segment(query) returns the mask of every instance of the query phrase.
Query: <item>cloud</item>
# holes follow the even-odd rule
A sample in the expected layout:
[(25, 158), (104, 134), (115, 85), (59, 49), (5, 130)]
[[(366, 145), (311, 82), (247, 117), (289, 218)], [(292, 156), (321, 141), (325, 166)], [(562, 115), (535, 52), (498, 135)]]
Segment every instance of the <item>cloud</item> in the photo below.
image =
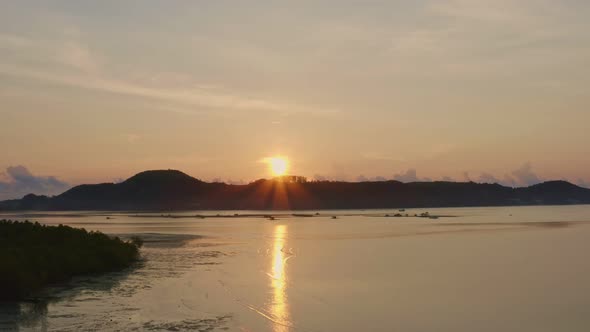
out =
[(518, 184), (515, 179), (511, 176), (507, 174), (505, 174), (503, 182), (500, 184), (507, 186), (513, 187), (517, 187), (518, 185)]
[(433, 24), (401, 25), (400, 32), (395, 34), (390, 51), (413, 63), (413, 66), (404, 66), (399, 70), (409, 71), (414, 75), (452, 75), (454, 79), (465, 77), (505, 78), (528, 70), (536, 71), (545, 66), (583, 61), (583, 51), (577, 51), (582, 31), (587, 31), (587, 23), (581, 19), (585, 10), (580, 10), (581, 6), (552, 1), (468, 0), (435, 0), (424, 2), (422, 16)]
[[(415, 169), (409, 169), (404, 172), (405, 173), (395, 174), (392, 179), (398, 181), (403, 182), (431, 182), (434, 180), (430, 177), (418, 177)], [(383, 177), (380, 176), (375, 178), (375, 181), (385, 181), (387, 180)]]
[[(492, 174), (485, 172), (481, 173), (475, 182), (484, 183), (497, 183), (505, 186), (516, 187), (528, 186), (536, 184), (544, 181), (541, 177), (536, 174), (533, 170), (532, 164), (530, 162), (526, 162), (520, 167), (513, 171), (509, 174), (505, 174), (502, 179), (497, 177)], [(469, 172), (464, 172), (464, 178), (468, 181), (472, 181), (468, 173)]]
[(516, 184), (526, 186), (534, 185), (543, 181), (533, 170), (530, 162), (527, 162), (517, 169), (510, 174), (514, 177)]
[(365, 176), (363, 175), (359, 175), (356, 179), (357, 182), (366, 182), (370, 180)]
[(492, 174), (486, 173), (485, 172), (481, 174), (478, 179), (477, 182), (482, 183), (502, 183), (502, 181), (498, 179), (494, 176)]
[(61, 193), (71, 186), (53, 176), (35, 176), (25, 167), (21, 165), (18, 166), (11, 166), (6, 168), (4, 180), (0, 181), (0, 200), (19, 198), (30, 193), (46, 195), (52, 195)]
[(402, 182), (416, 182), (421, 180), (417, 177), (417, 173), (415, 169), (408, 169), (405, 173), (397, 174), (394, 175), (393, 179)]
[[(170, 104), (174, 111), (181, 111), (194, 112), (196, 108), (215, 109), (222, 109), (234, 111), (261, 111), (283, 113), (309, 113), (319, 115), (327, 115), (340, 112), (338, 110), (316, 107), (283, 100), (252, 96), (228, 91), (192, 80), (190, 76), (184, 78), (180, 84), (165, 83), (153, 85), (159, 81), (152, 78), (158, 77), (160, 73), (150, 73), (151, 80), (147, 79), (119, 79), (101, 70), (100, 62), (101, 57), (76, 39), (58, 41), (51, 43), (36, 39), (30, 39), (16, 35), (0, 35), (0, 49), (6, 49), (16, 51), (24, 51), (28, 54), (43, 55), (51, 66), (38, 66), (24, 65), (16, 61), (6, 61), (0, 65), (0, 75), (25, 78), (78, 88), (134, 97), (151, 101), (158, 101)], [(165, 107), (156, 109), (168, 110)], [(169, 72), (164, 76), (171, 76)], [(145, 83), (150, 80), (152, 84)]]
[(181, 107), (201, 107), (217, 109), (228, 109), (238, 111), (261, 111), (291, 113), (307, 113), (326, 114), (337, 113), (337, 111), (304, 106), (288, 103), (257, 98), (245, 97), (230, 93), (205, 91), (197, 87), (193, 88), (176, 89), (166, 88), (158, 89), (120, 80), (116, 80), (99, 76), (58, 74), (46, 71), (37, 71), (20, 67), (0, 65), (0, 74), (19, 77), (24, 77), (81, 88), (137, 97), (168, 102)]

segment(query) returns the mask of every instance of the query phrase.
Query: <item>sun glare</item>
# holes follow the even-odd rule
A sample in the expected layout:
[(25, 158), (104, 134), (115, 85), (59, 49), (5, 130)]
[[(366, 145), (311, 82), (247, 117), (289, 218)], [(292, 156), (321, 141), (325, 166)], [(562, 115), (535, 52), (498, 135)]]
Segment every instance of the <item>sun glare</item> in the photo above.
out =
[(272, 171), (273, 176), (282, 176), (286, 174), (288, 169), (288, 159), (284, 157), (280, 156), (274, 156), (276, 157), (272, 157), (266, 158), (266, 162), (268, 163), (271, 173)]

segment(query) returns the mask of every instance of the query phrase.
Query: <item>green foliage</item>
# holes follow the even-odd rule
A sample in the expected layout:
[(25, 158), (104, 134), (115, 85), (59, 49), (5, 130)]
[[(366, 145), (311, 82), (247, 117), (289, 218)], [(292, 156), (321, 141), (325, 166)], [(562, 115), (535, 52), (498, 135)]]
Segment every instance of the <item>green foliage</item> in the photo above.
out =
[(139, 248), (143, 242), (138, 236), (127, 243), (117, 237), (112, 238), (100, 232), (89, 232), (84, 229), (78, 229), (63, 225), (55, 226), (47, 226), (27, 221), (22, 222), (6, 220), (0, 220), (0, 299), (18, 299), (26, 296), (48, 284), (66, 281), (75, 275), (105, 272), (124, 268), (128, 266), (139, 258)]

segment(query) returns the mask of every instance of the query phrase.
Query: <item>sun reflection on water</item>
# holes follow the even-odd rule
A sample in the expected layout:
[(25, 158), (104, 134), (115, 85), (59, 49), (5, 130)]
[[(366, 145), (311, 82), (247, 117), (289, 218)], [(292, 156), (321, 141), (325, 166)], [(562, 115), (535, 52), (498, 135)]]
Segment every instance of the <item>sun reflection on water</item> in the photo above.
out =
[(272, 301), (270, 305), (270, 311), (272, 314), (274, 323), (274, 332), (285, 332), (289, 331), (290, 320), (288, 306), (288, 302), (286, 290), (287, 283), (286, 278), (285, 266), (286, 261), (290, 254), (289, 253), (285, 246), (287, 231), (287, 225), (276, 225), (274, 229), (274, 238), (272, 260), (272, 264), (270, 273), (271, 279), (272, 297)]

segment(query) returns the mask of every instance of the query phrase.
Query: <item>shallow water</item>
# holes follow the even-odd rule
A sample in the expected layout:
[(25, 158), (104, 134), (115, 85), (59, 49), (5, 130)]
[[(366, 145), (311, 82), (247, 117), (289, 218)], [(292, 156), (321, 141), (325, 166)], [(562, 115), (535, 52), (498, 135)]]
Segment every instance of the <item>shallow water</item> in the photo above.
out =
[[(294, 216), (284, 212), (274, 214), (275, 220), (262, 217), (260, 211), (185, 212), (172, 215), (98, 212), (4, 215), (0, 218), (29, 219), (49, 224), (61, 223), (122, 236), (137, 234), (144, 238), (143, 260), (128, 270), (96, 277), (77, 278), (66, 285), (50, 288), (31, 301), (0, 304), (0, 329), (30, 331), (130, 330), (219, 331), (575, 331), (588, 331), (590, 327), (590, 264), (587, 259), (590, 246), (590, 206), (428, 209), (431, 215), (447, 216), (438, 219), (385, 217), (399, 212), (394, 210), (340, 211), (307, 211), (314, 217)], [(403, 211), (411, 216), (428, 210)]]

